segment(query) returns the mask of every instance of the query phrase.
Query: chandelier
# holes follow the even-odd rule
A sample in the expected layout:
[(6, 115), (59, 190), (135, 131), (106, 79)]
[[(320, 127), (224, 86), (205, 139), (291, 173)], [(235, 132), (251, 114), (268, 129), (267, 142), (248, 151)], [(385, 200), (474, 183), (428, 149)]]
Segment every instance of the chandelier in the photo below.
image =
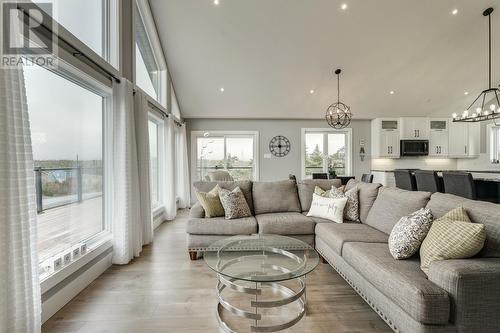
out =
[(493, 8), (488, 8), (483, 13), (483, 15), (488, 17), (488, 31), (489, 55), (488, 59), (489, 71), (489, 88), (482, 91), (479, 95), (461, 115), (457, 115), (457, 113), (452, 113), (453, 122), (474, 122), (485, 121), (500, 118), (500, 101), (499, 97), (500, 93), (500, 89), (492, 87), (491, 74), (491, 13), (493, 12)]
[(336, 129), (341, 129), (346, 127), (350, 124), (352, 116), (350, 109), (350, 107), (340, 101), (340, 85), (339, 76), (341, 72), (341, 69), (338, 69), (334, 72), (337, 76), (337, 102), (332, 104), (327, 108), (325, 117), (328, 124), (332, 127)]

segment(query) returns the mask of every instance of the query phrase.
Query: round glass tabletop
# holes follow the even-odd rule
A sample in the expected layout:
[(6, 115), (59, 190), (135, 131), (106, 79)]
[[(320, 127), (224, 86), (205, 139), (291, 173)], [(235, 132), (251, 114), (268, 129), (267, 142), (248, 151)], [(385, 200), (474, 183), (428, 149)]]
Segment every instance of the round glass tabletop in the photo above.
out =
[(257, 234), (248, 236), (233, 236), (213, 243), (208, 250), (204, 251), (204, 259), (208, 266), (217, 273), (236, 280), (242, 280), (254, 282), (275, 282), (293, 279), (306, 275), (314, 269), (319, 263), (319, 256), (315, 249), (306, 243), (297, 239), (278, 235)]

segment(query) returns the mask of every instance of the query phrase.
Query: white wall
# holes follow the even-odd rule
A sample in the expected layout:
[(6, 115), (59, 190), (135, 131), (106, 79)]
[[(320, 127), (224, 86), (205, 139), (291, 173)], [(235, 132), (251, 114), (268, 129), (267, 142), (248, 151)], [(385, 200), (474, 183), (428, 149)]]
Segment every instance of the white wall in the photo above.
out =
[[(260, 181), (268, 181), (288, 179), (289, 174), (295, 174), (299, 180), (301, 176), (301, 128), (330, 128), (325, 120), (292, 120), (246, 119), (186, 119), (187, 127), (189, 152), (191, 149), (191, 131), (209, 131), (226, 130), (259, 131), (259, 165)], [(352, 154), (353, 168), (353, 175), (359, 179), (363, 173), (370, 173), (370, 161), (368, 157), (370, 150), (370, 120), (353, 120), (351, 124), (353, 148)], [(273, 157), (269, 159), (263, 157), (263, 155), (269, 153), (269, 142), (275, 135), (284, 135), (291, 141), (291, 152), (286, 156), (281, 158)], [(359, 156), (360, 144), (360, 140), (364, 140), (367, 157), (363, 163)]]
[(392, 159), (384, 158), (372, 159), (371, 168), (373, 170), (383, 170), (406, 169), (422, 169), (445, 170), (457, 170), (457, 160), (455, 159), (432, 158), (426, 157), (404, 157), (397, 159)]

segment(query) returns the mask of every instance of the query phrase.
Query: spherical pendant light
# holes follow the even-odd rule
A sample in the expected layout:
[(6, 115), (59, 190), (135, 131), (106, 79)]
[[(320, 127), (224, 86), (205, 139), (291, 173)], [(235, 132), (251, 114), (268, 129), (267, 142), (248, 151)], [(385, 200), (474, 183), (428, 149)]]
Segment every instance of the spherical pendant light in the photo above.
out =
[(341, 69), (337, 69), (334, 73), (337, 75), (338, 91), (337, 98), (337, 102), (332, 104), (327, 108), (325, 118), (328, 124), (333, 128), (337, 129), (341, 129), (346, 127), (350, 124), (352, 116), (350, 109), (350, 107), (340, 101), (340, 89), (339, 76), (341, 72)]

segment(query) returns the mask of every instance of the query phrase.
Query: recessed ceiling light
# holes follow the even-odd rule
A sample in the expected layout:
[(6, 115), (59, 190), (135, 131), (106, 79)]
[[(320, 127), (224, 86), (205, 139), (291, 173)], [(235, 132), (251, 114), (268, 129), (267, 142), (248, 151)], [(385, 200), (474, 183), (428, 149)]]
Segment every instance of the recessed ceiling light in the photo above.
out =
[(310, 91), (310, 94), (314, 94), (315, 92), (312, 88)]
[(451, 15), (457, 15), (458, 13), (458, 9), (453, 9), (451, 13), (453, 14)]
[(341, 6), (342, 11), (343, 10), (346, 10), (348, 7), (349, 6), (345, 3), (344, 2)]
[(468, 95), (469, 93), (470, 92), (466, 91), (465, 90), (464, 95)]
[(219, 0), (214, 0), (213, 3), (215, 5), (219, 5)]
[(395, 93), (392, 89), (389, 93), (392, 95)]
[(220, 90), (220, 92), (224, 92), (226, 90), (222, 87), (218, 90)]

